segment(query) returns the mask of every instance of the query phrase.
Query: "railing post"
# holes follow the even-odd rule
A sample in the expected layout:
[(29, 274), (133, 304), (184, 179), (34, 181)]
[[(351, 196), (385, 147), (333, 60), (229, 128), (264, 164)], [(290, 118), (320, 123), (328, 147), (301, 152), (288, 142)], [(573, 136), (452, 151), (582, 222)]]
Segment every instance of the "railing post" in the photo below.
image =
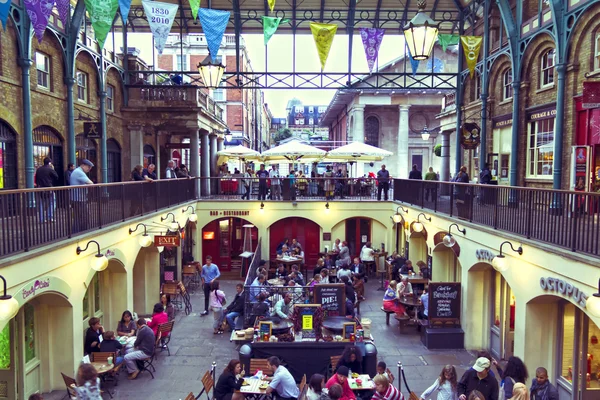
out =
[(454, 197), (454, 185), (452, 182), (450, 185), (449, 183), (450, 197), (450, 209), (449, 216), (452, 217), (453, 215)]
[[(473, 220), (474, 206), (475, 200), (474, 202), (475, 194), (475, 189), (477, 189), (478, 188), (474, 185), (470, 185), (472, 186), (468, 186), (465, 190), (465, 194), (467, 194), (467, 198), (469, 199), (469, 221), (472, 222)], [(466, 193), (470, 192), (470, 195)]]
[(23, 243), (24, 251), (29, 251), (30, 242), (29, 235), (29, 227), (27, 217), (28, 208), (27, 204), (28, 200), (27, 198), (31, 194), (26, 192), (27, 193), (22, 193), (18, 195), (20, 198), (19, 204), (21, 209), (21, 230), (23, 233)]
[(527, 204), (528, 204), (527, 211), (528, 209), (527, 218), (527, 236), (525, 236), (529, 239), (531, 238), (532, 228), (532, 224), (534, 211), (533, 206), (533, 194), (534, 192), (530, 190), (528, 193), (528, 197)]
[(125, 190), (125, 184), (122, 184), (120, 185), (121, 189), (121, 199), (122, 217), (122, 221), (125, 222), (125, 194), (124, 196)]
[(160, 185), (159, 181), (156, 181), (152, 182), (154, 186), (154, 192), (155, 206), (154, 211), (158, 211), (159, 210), (159, 206), (158, 195), (160, 191), (157, 189), (159, 189), (158, 186)]
[(497, 186), (493, 189), (495, 190), (494, 209), (494, 216), (493, 225), (494, 229), (497, 229), (498, 225), (498, 216), (499, 198), (501, 197), (502, 189), (498, 186)]
[(425, 197), (425, 181), (419, 181), (420, 190), (421, 194), (421, 208), (424, 209)]
[(435, 191), (433, 192), (434, 202), (434, 211), (437, 212), (438, 198), (441, 192), (441, 191), (438, 190), (441, 189), (441, 185), (438, 183), (434, 183)]
[[(579, 213), (577, 207), (578, 195), (569, 195), (575, 200), (570, 204), (573, 209), (572, 213), (567, 212), (567, 215), (571, 215), (572, 220), (571, 229), (571, 250), (575, 253), (577, 246), (577, 234), (578, 230), (577, 223), (578, 215)], [(569, 204), (569, 202), (566, 203)]]
[[(101, 188), (96, 187), (92, 189), (99, 189), (92, 192), (95, 193), (96, 203), (97, 201), (98, 213), (98, 225), (100, 230), (102, 227), (102, 205), (101, 192), (102, 192)], [(89, 202), (89, 198), (88, 196), (88, 200)]]

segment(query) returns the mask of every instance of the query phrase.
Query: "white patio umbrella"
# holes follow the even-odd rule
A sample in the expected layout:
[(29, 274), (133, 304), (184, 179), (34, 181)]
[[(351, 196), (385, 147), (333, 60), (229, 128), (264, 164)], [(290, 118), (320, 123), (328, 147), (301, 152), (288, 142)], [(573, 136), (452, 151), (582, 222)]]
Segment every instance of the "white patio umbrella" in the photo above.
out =
[(230, 159), (239, 159), (245, 161), (260, 160), (261, 158), (260, 153), (252, 149), (240, 145), (228, 148), (217, 152), (218, 158), (218, 165), (225, 163)]
[(266, 161), (284, 161), (299, 162), (297, 161), (305, 162), (316, 161), (322, 159), (326, 155), (326, 151), (320, 149), (303, 143), (297, 140), (294, 140), (289, 142), (265, 151), (260, 156)]
[(393, 155), (392, 152), (359, 142), (353, 142), (334, 149), (328, 152), (324, 160), (326, 161), (345, 162), (356, 162), (360, 161), (364, 162), (379, 161), (383, 160), (383, 158)]

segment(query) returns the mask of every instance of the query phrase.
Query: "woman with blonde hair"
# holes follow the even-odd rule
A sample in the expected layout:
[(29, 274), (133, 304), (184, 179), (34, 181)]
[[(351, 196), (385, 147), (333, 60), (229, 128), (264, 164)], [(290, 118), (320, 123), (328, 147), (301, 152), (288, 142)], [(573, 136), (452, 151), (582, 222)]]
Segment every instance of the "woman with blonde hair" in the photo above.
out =
[(442, 370), (439, 377), (436, 380), (420, 397), (420, 399), (425, 400), (429, 399), (436, 391), (437, 393), (436, 400), (458, 400), (457, 385), (457, 376), (455, 368), (453, 365), (446, 365)]
[(519, 382), (514, 385), (511, 399), (509, 400), (530, 400), (530, 398), (528, 390), (525, 384)]

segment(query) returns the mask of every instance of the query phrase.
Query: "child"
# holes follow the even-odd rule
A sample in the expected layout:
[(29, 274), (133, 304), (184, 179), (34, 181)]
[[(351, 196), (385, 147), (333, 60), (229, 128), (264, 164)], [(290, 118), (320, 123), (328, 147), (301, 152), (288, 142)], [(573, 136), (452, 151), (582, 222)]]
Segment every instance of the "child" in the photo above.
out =
[(386, 363), (382, 361), (379, 361), (377, 365), (377, 374), (382, 375), (387, 378), (390, 383), (392, 384), (394, 380), (394, 377), (390, 370), (387, 367)]
[(356, 293), (360, 301), (364, 301), (366, 300), (364, 296), (364, 284), (363, 280), (358, 277), (358, 275), (354, 275), (353, 278), (353, 286)]
[(102, 400), (100, 388), (100, 381), (96, 370), (92, 364), (81, 364), (79, 367), (76, 378), (77, 387), (75, 389), (78, 399), (93, 400)]
[[(108, 331), (103, 334), (103, 340), (100, 346), (100, 352), (113, 352), (118, 353), (123, 347), (121, 343), (115, 339), (115, 335), (113, 331)], [(121, 364), (124, 358), (118, 355), (114, 361), (115, 367)]]

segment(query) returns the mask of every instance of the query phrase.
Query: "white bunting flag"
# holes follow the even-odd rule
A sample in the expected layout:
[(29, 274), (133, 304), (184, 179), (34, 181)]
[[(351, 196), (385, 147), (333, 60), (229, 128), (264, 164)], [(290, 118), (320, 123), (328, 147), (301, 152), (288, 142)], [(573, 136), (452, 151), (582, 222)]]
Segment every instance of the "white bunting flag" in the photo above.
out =
[(154, 38), (155, 47), (160, 55), (162, 53), (166, 42), (178, 10), (178, 4), (173, 4), (154, 1), (144, 0), (142, 2), (147, 19)]

